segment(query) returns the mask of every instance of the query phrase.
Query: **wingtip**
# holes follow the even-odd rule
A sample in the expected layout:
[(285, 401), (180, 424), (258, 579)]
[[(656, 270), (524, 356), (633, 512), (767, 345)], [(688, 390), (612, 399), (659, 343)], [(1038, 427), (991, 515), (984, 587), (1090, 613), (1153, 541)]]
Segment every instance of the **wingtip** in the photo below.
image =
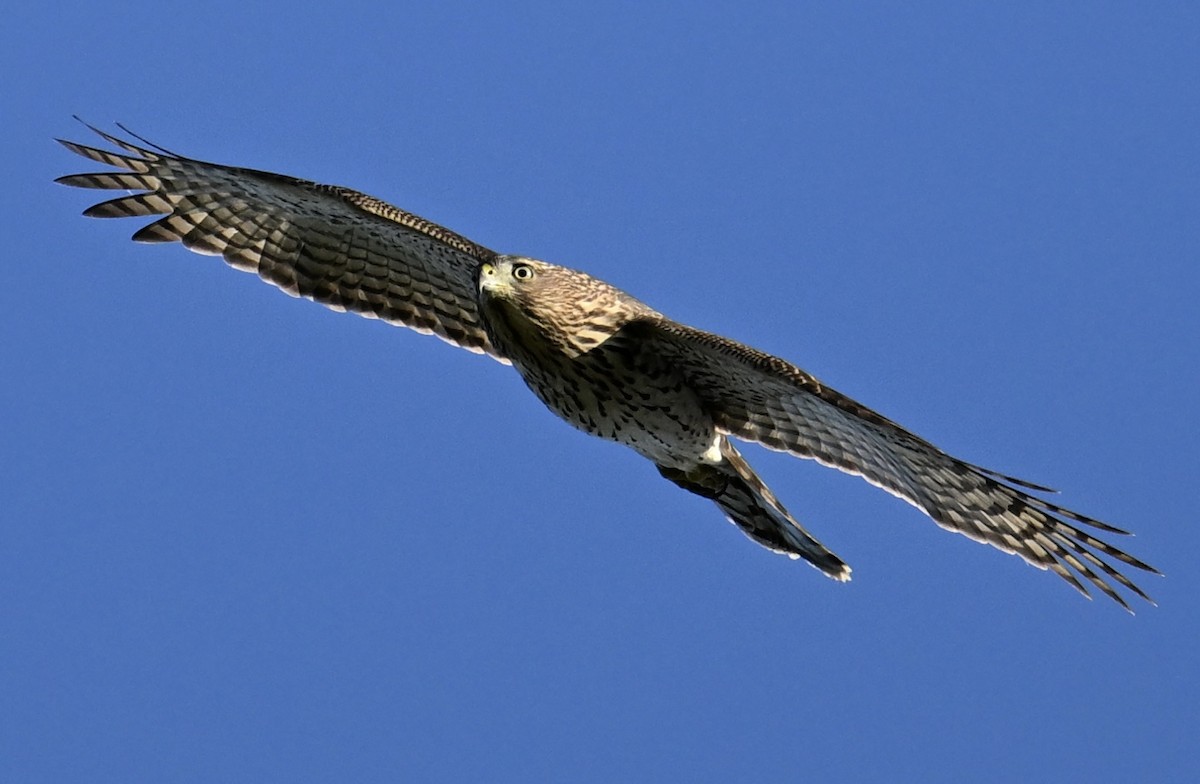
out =
[(79, 114), (71, 114), (72, 118), (86, 128), (102, 138), (106, 137), (106, 134), (96, 126), (83, 119)]
[(131, 137), (141, 142), (156, 151), (162, 154), (174, 157), (182, 157), (177, 153), (160, 145), (133, 131), (127, 126), (121, 122), (115, 122), (116, 126), (125, 133)]
[(77, 142), (59, 137), (53, 137), (53, 140), (68, 150), (77, 154), (80, 154), (79, 149), (84, 146)]

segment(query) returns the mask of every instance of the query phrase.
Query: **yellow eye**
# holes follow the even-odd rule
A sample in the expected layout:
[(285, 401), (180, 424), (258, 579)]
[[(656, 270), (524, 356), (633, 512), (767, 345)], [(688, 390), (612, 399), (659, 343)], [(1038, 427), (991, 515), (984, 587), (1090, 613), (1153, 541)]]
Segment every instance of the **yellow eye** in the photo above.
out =
[(532, 267), (526, 264), (514, 264), (511, 273), (513, 277), (519, 280), (526, 280), (531, 279), (534, 275), (534, 271)]

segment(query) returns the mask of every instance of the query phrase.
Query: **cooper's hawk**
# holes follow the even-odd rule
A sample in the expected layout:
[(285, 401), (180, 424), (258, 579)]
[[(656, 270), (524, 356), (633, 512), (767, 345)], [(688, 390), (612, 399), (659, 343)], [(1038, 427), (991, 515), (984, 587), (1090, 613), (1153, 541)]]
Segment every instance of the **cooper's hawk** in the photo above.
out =
[(584, 273), (525, 257), (499, 255), (451, 231), (357, 191), (255, 170), (212, 164), (176, 155), (142, 139), (143, 146), (91, 129), (124, 152), (112, 152), (60, 140), (69, 150), (117, 170), (60, 177), (58, 182), (77, 187), (137, 191), (91, 207), (83, 214), (95, 217), (163, 216), (133, 234), (135, 242), (180, 242), (196, 252), (221, 256), (235, 268), (251, 271), (290, 294), (439, 336), (451, 343), (513, 365), (531, 389), (555, 414), (584, 432), (627, 445), (651, 461), (672, 483), (711, 500), (753, 540), (772, 550), (804, 559), (833, 579), (848, 580), (851, 568), (810, 535), (785, 509), (738, 452), (730, 437), (759, 443), (857, 475), (915, 505), (943, 527), (1018, 555), (1039, 568), (1053, 570), (1087, 597), (1086, 581), (1129, 609), (1114, 583), (1151, 602), (1148, 596), (1104, 557), (1156, 574), (1151, 566), (1088, 533), (1087, 528), (1124, 535), (1120, 529), (1052, 504), (1035, 494), (1054, 491), (956, 459), (876, 412), (839, 393), (789, 363), (730, 340), (677, 323), (617, 289)]

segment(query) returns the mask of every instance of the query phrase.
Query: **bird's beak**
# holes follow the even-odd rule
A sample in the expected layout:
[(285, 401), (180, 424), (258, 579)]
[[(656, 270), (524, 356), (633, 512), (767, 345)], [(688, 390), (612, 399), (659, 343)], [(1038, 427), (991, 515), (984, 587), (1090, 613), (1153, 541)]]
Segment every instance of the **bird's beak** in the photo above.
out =
[(495, 266), (491, 263), (485, 262), (480, 266), (478, 278), (478, 287), (481, 291), (490, 289), (496, 273)]
[(482, 291), (486, 291), (490, 293), (494, 293), (506, 288), (503, 283), (502, 278), (496, 265), (490, 262), (485, 262), (480, 266), (478, 287)]

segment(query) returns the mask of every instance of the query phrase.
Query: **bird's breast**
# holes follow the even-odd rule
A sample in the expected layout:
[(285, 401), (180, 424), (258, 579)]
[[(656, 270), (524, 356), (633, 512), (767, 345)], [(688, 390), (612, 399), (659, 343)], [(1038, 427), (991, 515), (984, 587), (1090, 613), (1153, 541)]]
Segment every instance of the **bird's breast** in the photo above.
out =
[(532, 392), (556, 415), (585, 433), (627, 445), (660, 464), (695, 461), (711, 448), (715, 427), (695, 394), (667, 363), (643, 350), (635, 339), (619, 331), (598, 337), (595, 345), (586, 351), (566, 350), (556, 341), (548, 340), (536, 327), (508, 324), (500, 326), (505, 352)]

